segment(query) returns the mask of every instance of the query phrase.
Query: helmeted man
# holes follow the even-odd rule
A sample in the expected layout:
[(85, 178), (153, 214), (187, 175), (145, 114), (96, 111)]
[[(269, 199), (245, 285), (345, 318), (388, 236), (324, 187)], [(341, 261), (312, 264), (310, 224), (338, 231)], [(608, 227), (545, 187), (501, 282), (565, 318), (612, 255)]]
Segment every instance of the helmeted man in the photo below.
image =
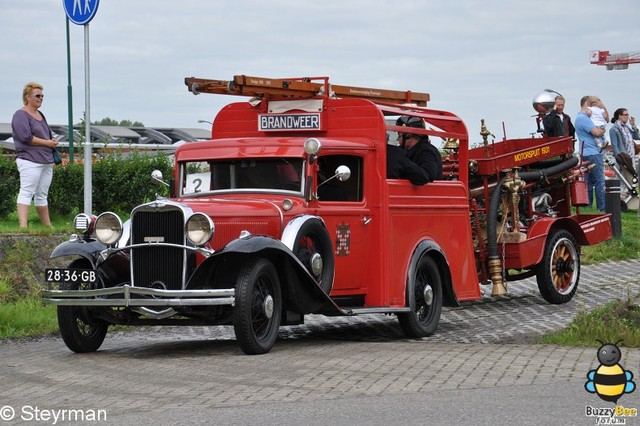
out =
[(392, 179), (408, 179), (413, 185), (423, 185), (429, 182), (429, 177), (425, 171), (415, 163), (408, 158), (405, 150), (399, 146), (387, 144), (387, 178)]
[[(427, 174), (430, 181), (442, 179), (443, 173), (442, 159), (439, 150), (431, 144), (427, 135), (399, 132), (398, 139), (400, 146), (407, 150), (407, 157), (423, 169)], [(425, 127), (424, 121), (418, 117), (403, 115), (396, 120), (396, 125), (400, 126), (424, 129)]]

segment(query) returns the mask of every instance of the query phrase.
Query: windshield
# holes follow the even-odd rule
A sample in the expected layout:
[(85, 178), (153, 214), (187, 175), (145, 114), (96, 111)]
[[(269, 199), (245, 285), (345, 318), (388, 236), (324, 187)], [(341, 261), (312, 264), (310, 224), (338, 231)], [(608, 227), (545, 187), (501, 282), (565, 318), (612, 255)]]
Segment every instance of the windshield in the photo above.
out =
[(181, 188), (181, 195), (192, 195), (201, 193), (224, 192), (266, 192), (281, 191), (302, 193), (303, 183), (303, 158), (247, 158), (245, 159), (232, 159), (184, 162), (180, 164)]

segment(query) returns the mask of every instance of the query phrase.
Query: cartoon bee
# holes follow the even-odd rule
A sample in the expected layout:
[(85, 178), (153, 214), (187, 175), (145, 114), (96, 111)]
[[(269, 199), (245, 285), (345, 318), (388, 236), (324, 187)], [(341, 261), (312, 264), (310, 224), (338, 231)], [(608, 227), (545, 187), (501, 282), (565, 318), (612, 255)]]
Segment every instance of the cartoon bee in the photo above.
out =
[(619, 363), (621, 359), (621, 352), (617, 344), (623, 341), (620, 340), (615, 343), (607, 343), (597, 340), (602, 346), (598, 349), (597, 358), (601, 365), (597, 369), (589, 371), (587, 375), (588, 380), (585, 384), (586, 391), (590, 393), (596, 393), (602, 400), (617, 403), (617, 400), (625, 393), (631, 393), (635, 390), (636, 386), (632, 379), (634, 374), (630, 371), (625, 371)]

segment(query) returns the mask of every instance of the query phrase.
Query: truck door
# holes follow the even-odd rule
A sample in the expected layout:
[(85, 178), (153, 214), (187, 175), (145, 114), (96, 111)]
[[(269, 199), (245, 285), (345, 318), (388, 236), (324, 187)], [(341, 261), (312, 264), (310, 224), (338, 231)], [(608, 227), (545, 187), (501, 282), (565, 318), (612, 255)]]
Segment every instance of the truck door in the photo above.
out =
[[(335, 269), (335, 279), (331, 295), (335, 297), (346, 296), (353, 297), (347, 304), (354, 305), (363, 304), (371, 280), (372, 268), (368, 266), (371, 261), (370, 256), (372, 255), (371, 238), (372, 229), (370, 204), (364, 194), (366, 182), (362, 182), (365, 175), (363, 157), (352, 155), (326, 155), (318, 158), (319, 171), (318, 176), (318, 213), (323, 219), (331, 238), (334, 249)], [(347, 181), (341, 182), (336, 179), (326, 180), (335, 174), (336, 168), (341, 165), (347, 165), (351, 171), (351, 176)]]

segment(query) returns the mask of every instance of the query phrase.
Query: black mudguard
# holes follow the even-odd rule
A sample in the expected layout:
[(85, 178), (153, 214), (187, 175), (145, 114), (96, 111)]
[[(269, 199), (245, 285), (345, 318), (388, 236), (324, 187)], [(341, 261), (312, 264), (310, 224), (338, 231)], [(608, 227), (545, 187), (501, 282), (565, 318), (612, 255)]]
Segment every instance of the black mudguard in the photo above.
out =
[(423, 240), (418, 245), (414, 251), (409, 266), (407, 277), (407, 294), (408, 298), (407, 302), (409, 307), (413, 310), (415, 309), (415, 299), (410, 295), (414, 295), (415, 283), (414, 276), (418, 261), (424, 255), (430, 255), (435, 258), (442, 279), (443, 287), (443, 302), (444, 306), (460, 306), (451, 284), (451, 276), (449, 270), (449, 264), (442, 248), (434, 240)]
[(126, 251), (121, 251), (111, 254), (106, 260), (102, 261), (99, 256), (102, 251), (109, 247), (96, 240), (76, 240), (65, 242), (57, 246), (51, 253), (50, 258), (67, 257), (65, 256), (81, 257), (90, 262), (92, 268), (99, 271), (100, 278), (103, 285), (108, 287), (131, 282), (130, 275), (130, 270), (129, 253)]
[(298, 259), (280, 240), (266, 236), (250, 236), (232, 241), (220, 250), (203, 261), (191, 277), (187, 285), (187, 289), (210, 288), (234, 288), (237, 274), (242, 266), (257, 256), (268, 258), (274, 263), (279, 276), (285, 309), (301, 314), (331, 311), (336, 315), (345, 314), (321, 288)]
[(94, 269), (97, 267), (100, 252), (108, 248), (106, 245), (96, 240), (87, 240), (77, 239), (79, 240), (68, 241), (60, 244), (51, 252), (50, 259), (67, 256), (79, 256), (88, 260)]

